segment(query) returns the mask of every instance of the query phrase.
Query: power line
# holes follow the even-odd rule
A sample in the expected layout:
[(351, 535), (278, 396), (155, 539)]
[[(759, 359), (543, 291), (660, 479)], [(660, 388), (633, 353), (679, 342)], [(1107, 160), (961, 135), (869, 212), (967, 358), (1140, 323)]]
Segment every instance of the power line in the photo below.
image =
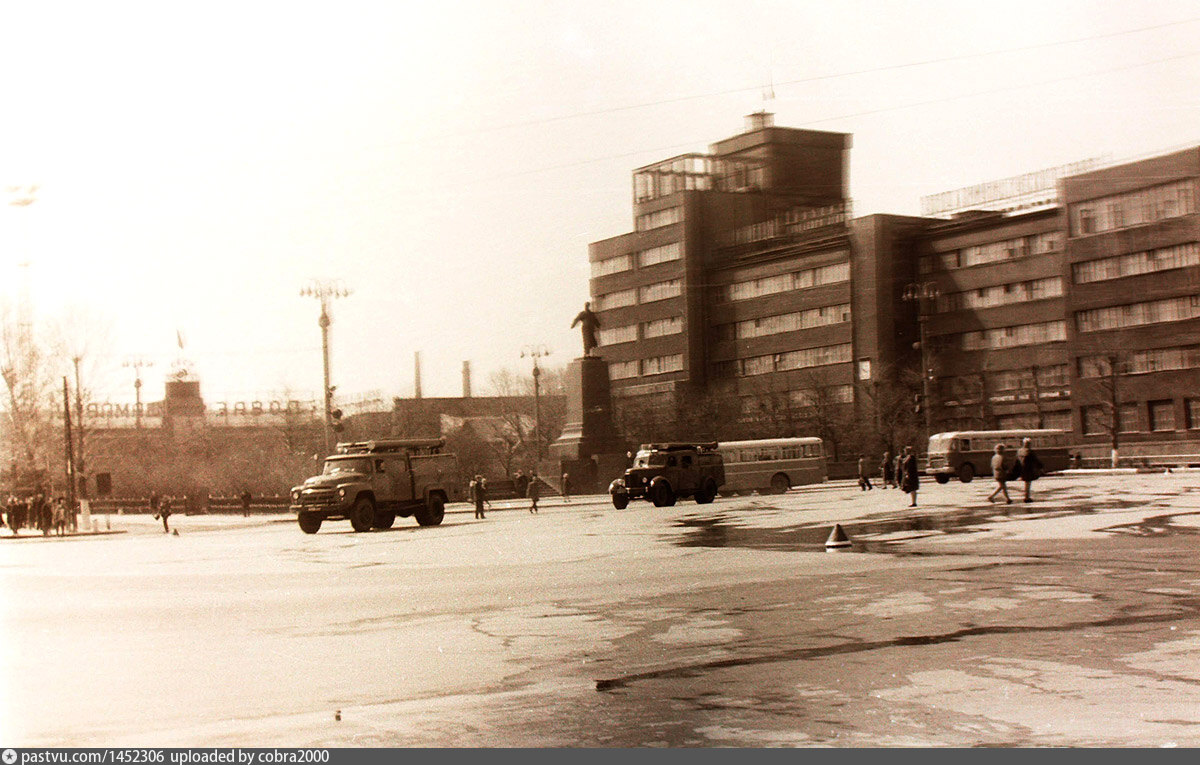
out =
[[(962, 54), (862, 69), (805, 77), (773, 83), (776, 87), (796, 85), (933, 65), (1076, 44), (1129, 35), (1200, 22), (1200, 17), (1064, 40)], [(755, 85), (670, 98), (501, 124), (469, 130), (445, 133), (438, 137), (447, 138), (462, 137), (610, 114), (758, 91), (763, 87)], [(416, 139), (403, 143), (416, 143)]]

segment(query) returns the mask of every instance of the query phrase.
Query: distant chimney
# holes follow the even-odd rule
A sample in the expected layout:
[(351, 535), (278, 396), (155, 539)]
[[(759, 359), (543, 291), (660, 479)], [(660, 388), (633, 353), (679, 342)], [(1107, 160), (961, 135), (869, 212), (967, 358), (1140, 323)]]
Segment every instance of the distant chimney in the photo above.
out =
[(746, 116), (746, 132), (752, 132), (774, 126), (774, 117), (773, 113), (768, 112), (761, 110)]
[(468, 360), (464, 360), (462, 366), (462, 398), (471, 398), (471, 384), (470, 363)]
[(414, 354), (414, 399), (422, 399), (421, 377), (420, 358), (420, 352), (416, 351)]

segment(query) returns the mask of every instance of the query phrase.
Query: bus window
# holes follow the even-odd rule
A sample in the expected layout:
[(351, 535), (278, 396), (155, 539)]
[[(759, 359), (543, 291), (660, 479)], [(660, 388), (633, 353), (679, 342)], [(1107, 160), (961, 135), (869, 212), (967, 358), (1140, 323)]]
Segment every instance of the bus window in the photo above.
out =
[(960, 451), (971, 451), (971, 439), (961, 439), (958, 443)]

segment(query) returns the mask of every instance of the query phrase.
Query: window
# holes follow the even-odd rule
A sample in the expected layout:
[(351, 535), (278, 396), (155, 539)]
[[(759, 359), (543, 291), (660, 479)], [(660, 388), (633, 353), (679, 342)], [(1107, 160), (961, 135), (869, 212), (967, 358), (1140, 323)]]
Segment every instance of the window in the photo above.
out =
[(1196, 184), (1194, 180), (1188, 179), (1122, 194), (1114, 195), (1072, 205), (1068, 211), (1072, 236), (1082, 236), (1141, 225), (1161, 220), (1194, 214), (1196, 210)]
[(643, 338), (646, 339), (680, 333), (683, 331), (683, 323), (681, 315), (672, 317), (646, 322), (641, 325)]
[(641, 372), (643, 376), (679, 371), (683, 369), (683, 358), (682, 354), (674, 354), (672, 355), (648, 358), (642, 360)]
[(1054, 412), (1045, 412), (1042, 419), (1044, 427), (1066, 431), (1072, 431), (1071, 413), (1068, 411), (1058, 411)]
[(642, 268), (660, 263), (678, 260), (682, 257), (682, 249), (680, 243), (676, 242), (665, 245), (645, 250), (638, 253), (637, 257), (638, 267)]
[(1150, 401), (1148, 405), (1151, 431), (1175, 431), (1175, 409), (1173, 400)]
[(1185, 409), (1186, 425), (1187, 429), (1200, 429), (1200, 398), (1187, 398), (1185, 401)]
[(1086, 406), (1081, 408), (1081, 418), (1083, 434), (1088, 435), (1107, 433), (1109, 429), (1109, 420), (1103, 407), (1099, 406)]
[(1073, 264), (1072, 269), (1074, 283), (1086, 283), (1185, 267), (1200, 265), (1200, 243), (1193, 242), (1154, 250), (1121, 255)]
[[(775, 315), (742, 321), (733, 325), (732, 338), (744, 339), (794, 331), (850, 321), (850, 304), (839, 304), (792, 313)], [(718, 330), (724, 337), (730, 337), (728, 330)]]
[[(1142, 374), (1163, 371), (1200, 368), (1200, 346), (1192, 345), (1139, 351), (1123, 355), (1118, 363), (1118, 374)], [(1078, 357), (1079, 377), (1092, 378), (1109, 376), (1110, 368), (1110, 358), (1104, 355)]]
[(1063, 293), (1062, 280), (1059, 276), (1041, 279), (993, 286), (943, 295), (937, 299), (935, 311), (942, 313), (965, 309), (979, 309), (1012, 304), (1061, 296)]
[(633, 289), (629, 289), (600, 295), (596, 297), (597, 310), (603, 311), (621, 307), (635, 305), (637, 301), (637, 290)]
[(632, 268), (632, 257), (627, 254), (591, 262), (591, 276), (595, 278), (629, 270)]
[(670, 280), (649, 285), (638, 288), (638, 302), (643, 304), (656, 301), (680, 296), (682, 293), (682, 281), (678, 279)]
[(598, 334), (599, 344), (602, 346), (609, 346), (627, 342), (632, 342), (638, 340), (638, 329), (637, 325), (628, 325), (624, 326), (606, 329), (601, 328)]
[(638, 361), (627, 361), (625, 362), (611, 362), (609, 365), (609, 373), (610, 379), (615, 380), (632, 378), (638, 375)]
[(678, 207), (672, 207), (637, 216), (635, 220), (635, 229), (638, 231), (644, 231), (680, 222), (682, 219), (682, 208)]
[(727, 287), (727, 299), (731, 301), (750, 299), (796, 289), (803, 289), (849, 281), (850, 275), (849, 263), (845, 262), (794, 272), (734, 282)]

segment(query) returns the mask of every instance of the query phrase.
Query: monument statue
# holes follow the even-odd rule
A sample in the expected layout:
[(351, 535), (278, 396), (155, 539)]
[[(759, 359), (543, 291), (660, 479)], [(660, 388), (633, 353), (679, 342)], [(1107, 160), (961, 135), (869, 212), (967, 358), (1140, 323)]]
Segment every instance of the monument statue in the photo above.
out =
[(592, 350), (598, 346), (596, 332), (600, 325), (598, 317), (590, 308), (590, 302), (585, 302), (584, 308), (575, 318), (571, 325), (572, 330), (578, 324), (581, 328), (584, 356), (592, 356)]

